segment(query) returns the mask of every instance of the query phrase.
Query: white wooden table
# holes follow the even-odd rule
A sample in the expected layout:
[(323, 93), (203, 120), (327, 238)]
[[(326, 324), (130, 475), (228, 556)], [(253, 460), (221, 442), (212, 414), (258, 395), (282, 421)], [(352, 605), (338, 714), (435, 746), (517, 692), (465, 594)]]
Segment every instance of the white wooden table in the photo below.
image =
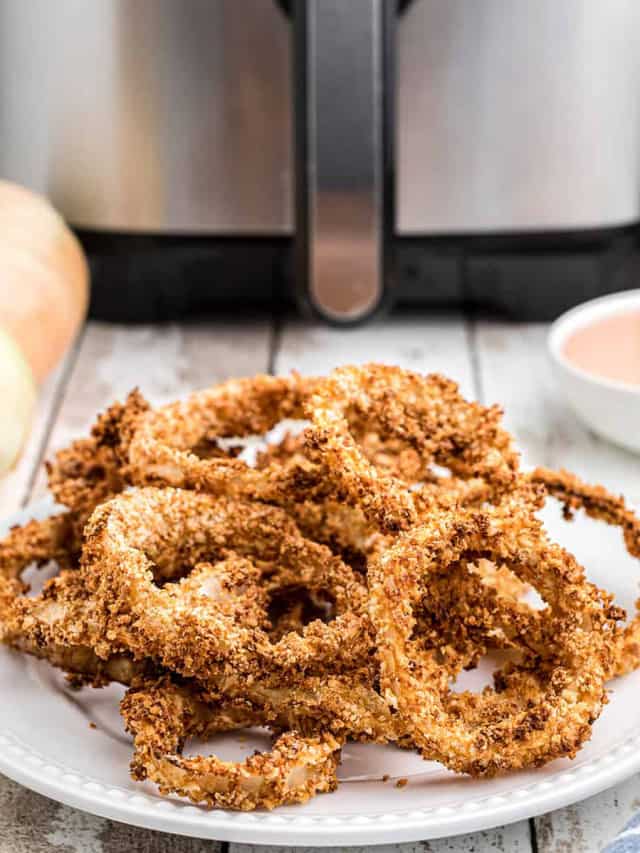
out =
[[(569, 467), (584, 477), (599, 480), (640, 503), (640, 459), (601, 442), (578, 424), (553, 387), (545, 355), (545, 325), (515, 325), (451, 315), (437, 317), (406, 315), (354, 330), (344, 331), (305, 324), (298, 320), (259, 319), (242, 321), (223, 320), (190, 326), (128, 327), (90, 323), (65, 362), (43, 389), (36, 426), (18, 469), (0, 485), (0, 514), (6, 515), (44, 491), (41, 459), (84, 432), (97, 411), (138, 384), (154, 403), (166, 401), (193, 389), (233, 375), (296, 370), (319, 374), (340, 363), (376, 360), (424, 371), (441, 371), (458, 380), (464, 392), (485, 402), (499, 401), (505, 408), (507, 425), (515, 434), (527, 462)], [(183, 839), (124, 826), (61, 806), (0, 777), (0, 853), (128, 853), (135, 850), (147, 853), (195, 853), (199, 851), (242, 853), (275, 853), (275, 849)], [(600, 851), (640, 805), (639, 777), (588, 801), (529, 821), (469, 836), (377, 848), (383, 853), (412, 853), (419, 851), (511, 851), (529, 853)]]

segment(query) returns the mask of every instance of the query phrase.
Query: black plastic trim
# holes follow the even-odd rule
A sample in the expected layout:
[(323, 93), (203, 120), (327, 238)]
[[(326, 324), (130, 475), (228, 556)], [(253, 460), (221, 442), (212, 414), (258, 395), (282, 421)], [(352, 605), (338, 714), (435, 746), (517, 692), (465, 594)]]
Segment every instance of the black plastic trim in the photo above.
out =
[[(637, 287), (640, 280), (640, 253), (638, 249), (638, 229), (635, 225), (620, 228), (521, 234), (498, 234), (437, 237), (394, 237), (392, 251), (395, 258), (397, 304), (415, 309), (469, 305), (520, 320), (549, 320), (576, 303), (603, 294)], [(93, 283), (91, 315), (99, 319), (122, 322), (145, 322), (200, 318), (226, 311), (268, 310), (293, 303), (294, 240), (289, 237), (200, 237), (117, 234), (79, 230), (79, 235), (91, 260)]]

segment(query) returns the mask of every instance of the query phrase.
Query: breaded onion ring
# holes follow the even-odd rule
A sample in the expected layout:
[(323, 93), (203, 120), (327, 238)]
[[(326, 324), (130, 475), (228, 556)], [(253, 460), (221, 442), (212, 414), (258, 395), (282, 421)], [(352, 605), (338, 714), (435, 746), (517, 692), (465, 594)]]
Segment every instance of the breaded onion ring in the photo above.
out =
[[(358, 657), (357, 646), (349, 647), (349, 632), (339, 634), (343, 664), (349, 667), (344, 679), (330, 676), (300, 677), (283, 687), (282, 673), (271, 676), (257, 655), (249, 677), (224, 663), (216, 667), (205, 652), (195, 659), (192, 645), (179, 629), (170, 634), (162, 633), (160, 651), (176, 642), (180, 671), (206, 680), (207, 689), (221, 698), (246, 696), (279, 727), (315, 731), (323, 724), (329, 731), (361, 740), (394, 741), (403, 735), (379, 694), (372, 688), (376, 675), (371, 656)], [(84, 571), (64, 573), (50, 582), (40, 597), (21, 601), (11, 640), (13, 645), (46, 658), (94, 685), (112, 677), (127, 682), (131, 669), (123, 664), (122, 650), (132, 650), (139, 656), (153, 654), (154, 648), (139, 637), (135, 621), (132, 625), (126, 605), (120, 610), (115, 598), (107, 591), (105, 599), (119, 616), (101, 615), (101, 595), (88, 588)], [(214, 565), (197, 561), (212, 554), (205, 535), (199, 535), (195, 548), (179, 529), (172, 534), (178, 543), (178, 551), (162, 542), (153, 570), (155, 578), (166, 581), (181, 575), (193, 559), (197, 567), (175, 584), (165, 585), (159, 592), (175, 610), (175, 619), (200, 611), (208, 615), (211, 608), (229, 631), (231, 615), (243, 630), (261, 623), (266, 592), (306, 580), (295, 567), (283, 563), (275, 574), (263, 562), (264, 586), (256, 587), (256, 568), (243, 557), (229, 555)], [(502, 624), (498, 599), (483, 586), (481, 573), (463, 573), (455, 583), (452, 573), (435, 600), (428, 603), (431, 612), (421, 611), (423, 641), (438, 649), (442, 663), (452, 675), (482, 654), (486, 646), (513, 645), (517, 627), (525, 634), (524, 623), (509, 610), (507, 625)], [(207, 496), (181, 492), (178, 500), (191, 508), (215, 506), (216, 500)], [(122, 526), (129, 518), (129, 509), (137, 492), (121, 497), (119, 521)], [(287, 519), (281, 511), (262, 506), (263, 518), (280, 523)], [(140, 535), (151, 538), (151, 524), (157, 522), (153, 503)], [(265, 536), (272, 528), (260, 527), (253, 508), (255, 525), (241, 532)], [(202, 516), (191, 513), (192, 530), (200, 530)], [(157, 662), (172, 665), (171, 652), (164, 658), (156, 656)], [(290, 636), (287, 643), (308, 643), (304, 636), (299, 641)], [(174, 490), (165, 490), (169, 509)], [(155, 496), (163, 492), (150, 489), (142, 491)], [(259, 552), (272, 560), (276, 552)], [(216, 550), (221, 542), (213, 530)], [(164, 617), (170, 626), (174, 619), (165, 613)], [(319, 662), (314, 659), (312, 668), (319, 669)], [(98, 563), (98, 579), (104, 575)], [(291, 533), (296, 528), (287, 520)], [(152, 613), (152, 607), (141, 608)]]
[(169, 485), (238, 497), (260, 497), (268, 482), (268, 469), (260, 472), (230, 454), (211, 456), (210, 449), (219, 439), (244, 437), (264, 434), (283, 420), (303, 418), (303, 404), (315, 381), (294, 375), (287, 377), (259, 376), (243, 379), (235, 379), (192, 394), (187, 399), (154, 410), (139, 420), (129, 439), (127, 455), (129, 477), (135, 485)]
[[(360, 449), (367, 459), (380, 470), (387, 474), (394, 476), (411, 484), (421, 482), (437, 480), (432, 470), (429, 461), (425, 461), (416, 450), (397, 439), (383, 440), (377, 433), (368, 431), (365, 423), (352, 422), (351, 426), (358, 439)], [(302, 465), (306, 459), (305, 432), (294, 433), (288, 432), (279, 440), (271, 443), (257, 453), (256, 468), (265, 469), (276, 461), (283, 465), (296, 460)]]
[[(340, 446), (342, 428), (352, 443), (352, 451), (373, 470), (377, 462), (386, 473), (379, 485), (403, 483), (403, 489), (418, 480), (426, 483), (418, 499), (406, 494), (403, 502), (428, 508), (446, 489), (449, 501), (479, 502), (512, 480), (518, 457), (510, 448), (508, 434), (498, 427), (499, 411), (463, 401), (454, 384), (438, 376), (422, 377), (398, 369), (374, 365), (352, 369), (351, 380), (360, 383), (361, 401), (366, 387), (369, 408), (342, 405), (339, 398), (334, 406), (341, 407), (341, 424), (332, 424), (333, 416), (326, 413), (327, 401), (333, 401), (343, 376), (338, 371), (327, 379), (303, 379), (294, 373), (288, 377), (257, 376), (250, 379), (231, 380), (140, 416), (121, 443), (127, 461), (126, 476), (134, 485), (169, 485), (243, 499), (260, 500), (289, 508), (302, 500), (322, 500), (336, 496), (357, 504), (362, 498), (361, 490), (351, 491), (331, 476), (335, 460), (318, 449), (329, 433)], [(257, 468), (218, 447), (219, 440), (265, 434), (284, 419), (300, 419), (307, 414), (317, 422), (300, 438), (290, 438), (260, 455)], [(379, 391), (389, 381), (405, 421), (396, 421), (397, 412), (386, 411), (386, 401)], [(442, 485), (430, 469), (432, 462), (448, 465), (470, 483), (457, 478), (443, 478)], [(385, 514), (371, 515), (364, 500), (364, 514), (386, 531), (398, 526), (385, 520)], [(348, 453), (341, 462), (352, 463)], [(416, 406), (416, 394), (422, 395)]]
[(28, 592), (28, 586), (22, 580), (22, 573), (31, 565), (42, 566), (53, 560), (63, 565), (69, 559), (69, 542), (72, 535), (69, 515), (64, 513), (42, 520), (32, 520), (23, 525), (14, 527), (4, 539), (0, 540), (0, 641), (4, 639), (11, 608), (19, 596)]
[[(99, 611), (85, 583), (82, 571), (63, 571), (46, 583), (40, 596), (15, 598), (7, 611), (3, 628), (4, 642), (18, 649), (48, 660), (51, 664), (67, 671), (75, 680), (98, 685), (113, 680), (128, 684), (134, 675), (158, 671), (158, 666), (149, 659), (140, 657), (134, 664), (127, 652), (118, 651), (107, 657), (99, 658), (94, 649), (99, 643), (103, 648), (116, 641), (102, 633), (109, 628), (97, 615)], [(261, 581), (261, 572), (246, 559), (230, 554), (214, 564), (198, 563), (188, 576), (168, 586), (168, 592), (186, 608), (193, 607), (212, 609), (231, 623), (236, 622), (248, 628), (267, 627), (267, 592)], [(167, 577), (158, 570), (158, 579), (166, 581)]]
[[(397, 740), (402, 734), (397, 716), (392, 715), (383, 699), (372, 687), (373, 675), (365, 668), (358, 670), (356, 661), (352, 661), (353, 669), (341, 676), (323, 674), (306, 676), (298, 673), (283, 679), (283, 673), (263, 671), (258, 662), (250, 674), (236, 672), (230, 667), (211, 664), (209, 677), (200, 682), (198, 689), (206, 692), (212, 702), (248, 701), (261, 718), (280, 731), (295, 729), (312, 734), (326, 729), (339, 737), (349, 736), (359, 740), (384, 742)], [(100, 617), (92, 594), (86, 589), (82, 572), (70, 571), (62, 573), (48, 582), (40, 595), (32, 598), (21, 598), (13, 611), (6, 642), (23, 651), (43, 659), (68, 672), (73, 683), (100, 686), (113, 680), (129, 686), (136, 678), (148, 679), (163, 672), (160, 661), (144, 657), (134, 659), (131, 653), (122, 650), (131, 638), (124, 627), (114, 636), (109, 621)], [(251, 603), (243, 580), (241, 586), (230, 590), (231, 595), (238, 598), (237, 611)], [(190, 584), (192, 592), (197, 592), (198, 582), (192, 583), (193, 573), (182, 582)]]
[(99, 416), (88, 437), (74, 441), (70, 446), (59, 451), (51, 462), (46, 463), (49, 488), (56, 502), (68, 507), (67, 522), (71, 528), (68, 548), (71, 559), (77, 558), (81, 549), (83, 528), (90, 515), (99, 504), (122, 491), (126, 485), (123, 474), (124, 447), (139, 420), (149, 409), (149, 405), (138, 391), (134, 390), (128, 396), (124, 404), (116, 402)]
[[(531, 475), (532, 481), (544, 485), (548, 493), (562, 502), (565, 519), (571, 520), (575, 511), (581, 509), (590, 517), (621, 528), (628, 553), (633, 557), (640, 558), (640, 519), (633, 510), (628, 507), (622, 497), (613, 495), (600, 485), (589, 485), (573, 474), (565, 470), (555, 471), (544, 468), (536, 468)], [(640, 611), (620, 632), (614, 651), (613, 676), (620, 676), (637, 669), (640, 664)], [(640, 599), (636, 605), (640, 606)]]
[(271, 809), (279, 805), (305, 802), (318, 793), (333, 791), (337, 786), (336, 772), (339, 761), (341, 743), (333, 735), (326, 733), (305, 738), (294, 732), (287, 732), (278, 737), (271, 752), (253, 755), (242, 762), (222, 761), (214, 756), (186, 758), (180, 754), (186, 739), (193, 736), (203, 737), (220, 728), (219, 710), (201, 701), (190, 691), (165, 681), (159, 684), (130, 690), (122, 701), (121, 710), (127, 728), (134, 737), (134, 756), (131, 767), (133, 777), (138, 780), (149, 779), (156, 783), (163, 794), (174, 793), (211, 806), (242, 810), (261, 808)]
[(120, 441), (140, 415), (148, 409), (148, 405), (137, 391), (133, 391), (124, 405), (116, 403), (99, 417), (88, 438), (73, 442), (71, 446), (59, 451), (52, 463), (47, 464), (49, 485), (56, 502), (65, 505), (69, 510), (41, 521), (33, 520), (10, 531), (0, 542), (0, 640), (8, 640), (16, 646), (20, 638), (14, 627), (8, 628), (12, 608), (20, 596), (28, 591), (28, 586), (22, 582), (22, 573), (31, 565), (42, 566), (53, 561), (63, 568), (76, 567), (82, 543), (82, 533), (86, 521), (95, 508), (104, 500), (122, 491), (125, 485), (121, 472)]
[[(323, 546), (304, 538), (285, 512), (274, 507), (234, 501), (182, 490), (145, 488), (130, 491), (98, 507), (85, 530), (82, 574), (96, 604), (95, 621), (104, 620), (99, 636), (116, 638), (121, 647), (138, 655), (151, 656), (187, 677), (206, 677), (214, 662), (224, 663), (236, 672), (251, 672), (257, 668), (301, 671), (309, 667), (339, 669), (371, 654), (371, 638), (366, 617), (367, 591), (359, 575)], [(327, 625), (316, 620), (305, 627), (302, 636), (292, 632), (274, 644), (265, 631), (230, 621), (219, 609), (183, 603), (178, 585), (159, 587), (153, 582), (158, 570), (165, 579), (199, 562), (209, 561), (228, 549), (261, 564), (266, 586), (296, 585), (332, 594), (337, 617)], [(105, 657), (117, 649), (108, 641), (99, 641), (95, 651)]]
[[(370, 568), (371, 614), (376, 631), (383, 695), (400, 712), (408, 733), (426, 759), (439, 761), (454, 770), (480, 776), (527, 766), (538, 766), (560, 756), (573, 756), (586, 738), (606, 699), (604, 684), (611, 664), (609, 645), (615, 626), (608, 596), (584, 580), (582, 569), (570, 554), (545, 540), (540, 525), (513, 498), (499, 508), (436, 515), (428, 524), (412, 529), (398, 539)], [(497, 691), (486, 690), (482, 695), (450, 693), (447, 676), (432, 653), (424, 653), (412, 638), (415, 621), (412, 609), (436, 570), (479, 555), (490, 555), (535, 587), (547, 603), (547, 638), (551, 644), (545, 655), (527, 658), (520, 664), (506, 667), (496, 675)]]
[(481, 478), (499, 494), (514, 485), (518, 459), (509, 435), (499, 424), (502, 411), (464, 400), (455, 383), (436, 374), (425, 377), (399, 368), (371, 364), (361, 367), (339, 368), (316, 387), (306, 408), (313, 424), (307, 433), (307, 445), (320, 459), (340, 496), (355, 504), (386, 533), (405, 529), (418, 522), (419, 514), (414, 497), (403, 482), (378, 471), (362, 453), (352, 432), (350, 422), (366, 419), (369, 426), (384, 441), (396, 439), (419, 452), (423, 461), (448, 467), (454, 474), (466, 479)]

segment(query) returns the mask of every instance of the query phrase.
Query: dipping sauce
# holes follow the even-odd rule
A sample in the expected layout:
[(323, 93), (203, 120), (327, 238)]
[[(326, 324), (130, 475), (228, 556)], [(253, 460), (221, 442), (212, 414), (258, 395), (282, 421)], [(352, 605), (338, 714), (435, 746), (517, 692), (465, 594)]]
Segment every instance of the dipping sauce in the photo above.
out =
[(589, 373), (603, 378), (640, 386), (640, 309), (605, 317), (574, 331), (564, 344), (562, 351), (565, 358), (575, 366)]

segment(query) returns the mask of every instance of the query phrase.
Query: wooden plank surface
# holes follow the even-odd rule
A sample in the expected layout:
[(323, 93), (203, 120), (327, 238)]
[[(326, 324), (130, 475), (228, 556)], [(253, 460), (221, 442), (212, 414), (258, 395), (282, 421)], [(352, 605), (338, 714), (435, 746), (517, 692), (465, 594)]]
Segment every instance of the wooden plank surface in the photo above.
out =
[(371, 361), (384, 362), (423, 372), (442, 371), (460, 383), (463, 394), (475, 395), (473, 368), (468, 343), (468, 337), (464, 321), (460, 315), (452, 314), (433, 317), (394, 316), (365, 326), (347, 330), (314, 325), (295, 319), (286, 324), (280, 333), (274, 361), (275, 372), (282, 373), (295, 369), (304, 374), (323, 374), (338, 365)]
[(546, 351), (547, 326), (543, 324), (512, 324), (482, 321), (472, 334), (483, 398), (486, 403), (500, 402), (505, 411), (505, 423), (514, 434), (523, 454), (523, 462), (568, 468), (586, 479), (608, 484), (614, 489), (624, 492), (629, 501), (640, 502), (640, 463), (638, 457), (597, 437), (581, 424), (569, 408), (555, 384)]
[(373, 847), (357, 846), (334, 848), (266, 846), (237, 844), (229, 844), (229, 853), (339, 853), (402, 853), (501, 853), (530, 853), (532, 847), (528, 831), (523, 831), (527, 826), (526, 821), (493, 830), (448, 838), (410, 843), (382, 845)]
[[(520, 325), (483, 321), (474, 330), (473, 337), (480, 381), (485, 402), (499, 401), (505, 409), (505, 423), (515, 436), (526, 463), (568, 468), (588, 480), (600, 482), (640, 504), (640, 462), (638, 457), (603, 441), (583, 427), (568, 408), (553, 381), (545, 347), (547, 327), (541, 324)], [(597, 853), (609, 842), (640, 807), (640, 775), (625, 783), (576, 805), (545, 815), (535, 821), (538, 849), (542, 853)]]

